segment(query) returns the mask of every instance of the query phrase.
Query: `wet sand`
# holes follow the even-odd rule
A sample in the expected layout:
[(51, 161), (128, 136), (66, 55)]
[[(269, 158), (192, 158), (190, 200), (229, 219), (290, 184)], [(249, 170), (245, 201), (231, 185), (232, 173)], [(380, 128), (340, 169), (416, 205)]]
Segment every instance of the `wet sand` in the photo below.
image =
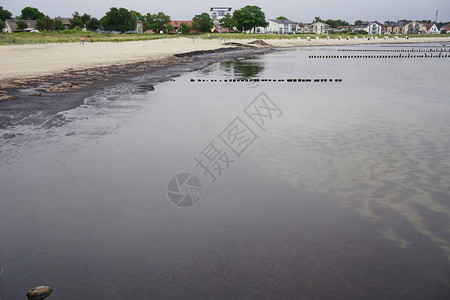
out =
[[(8, 79), (0, 81), (0, 129), (6, 129), (17, 125), (38, 124), (48, 127), (60, 125), (60, 121), (52, 118), (61, 111), (70, 110), (83, 104), (84, 99), (96, 91), (110, 87), (120, 83), (131, 81), (136, 84), (134, 94), (155, 90), (155, 85), (161, 82), (173, 80), (183, 73), (202, 69), (211, 64), (222, 61), (234, 60), (273, 51), (269, 48), (233, 47), (227, 46), (219, 49), (188, 52), (168, 57), (133, 63), (93, 67), (67, 70), (63, 72), (47, 75)], [(145, 81), (135, 78), (143, 74), (148, 75)]]

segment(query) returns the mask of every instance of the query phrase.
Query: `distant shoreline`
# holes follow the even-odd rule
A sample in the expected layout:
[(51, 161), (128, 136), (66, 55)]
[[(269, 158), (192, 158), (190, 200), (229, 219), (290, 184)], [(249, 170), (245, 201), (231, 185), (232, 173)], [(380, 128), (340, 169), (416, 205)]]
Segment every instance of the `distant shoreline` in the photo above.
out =
[[(213, 50), (231, 46), (224, 45), (224, 41), (234, 43), (246, 44), (252, 41), (243, 39), (197, 39), (181, 37), (179, 38), (163, 39), (143, 41), (135, 41), (116, 43), (111, 42), (95, 43), (86, 43), (82, 45), (75, 43), (20, 45), (6, 45), (0, 47), (0, 71), (0, 83), (6, 80), (62, 73), (68, 70), (73, 70), (151, 61), (169, 57), (176, 54), (196, 51)], [(263, 40), (272, 47), (330, 46), (373, 44), (394, 44), (450, 42), (450, 37), (431, 37), (421, 38), (415, 37), (409, 39), (401, 38), (397, 39), (391, 38), (386, 40), (382, 39), (365, 40), (361, 39), (312, 39), (308, 42), (305, 38), (299, 39), (269, 39)]]
[[(21, 124), (26, 120), (37, 125), (61, 111), (69, 110), (83, 104), (84, 99), (95, 90), (119, 83), (131, 81), (136, 85), (136, 92), (152, 91), (158, 82), (171, 80), (185, 72), (198, 70), (214, 63), (263, 54), (277, 49), (297, 47), (346, 46), (356, 45), (389, 44), (396, 45), (408, 43), (450, 43), (450, 37), (445, 38), (432, 38), (401, 40), (330, 40), (301, 40), (291, 39), (258, 41), (257, 43), (247, 44), (253, 40), (186, 39), (188, 38), (116, 43), (56, 44), (13, 46), (0, 46), (0, 55), (8, 55), (0, 63), (0, 105), (8, 117), (0, 118), (0, 129), (10, 128)], [(146, 82), (134, 82), (133, 79), (141, 74), (152, 74)], [(40, 112), (38, 119), (34, 117), (36, 111)], [(47, 127), (51, 123), (45, 123)]]
[(188, 63), (194, 60), (202, 59), (201, 54), (214, 54), (208, 58), (211, 62), (223, 55), (230, 59), (247, 56), (274, 49), (300, 47), (372, 45), (377, 44), (386, 44), (397, 45), (413, 43), (450, 43), (450, 37), (403, 38), (375, 39), (367, 40), (359, 39), (310, 39), (276, 39), (256, 40), (236, 39), (196, 39), (181, 37), (176, 38), (116, 43), (87, 43), (83, 45), (76, 43), (5, 46), (0, 47), (0, 101), (17, 98), (17, 90), (45, 85), (49, 86), (33, 96), (40, 96), (49, 93), (75, 92), (92, 87), (105, 85), (125, 75), (129, 77), (162, 68)]

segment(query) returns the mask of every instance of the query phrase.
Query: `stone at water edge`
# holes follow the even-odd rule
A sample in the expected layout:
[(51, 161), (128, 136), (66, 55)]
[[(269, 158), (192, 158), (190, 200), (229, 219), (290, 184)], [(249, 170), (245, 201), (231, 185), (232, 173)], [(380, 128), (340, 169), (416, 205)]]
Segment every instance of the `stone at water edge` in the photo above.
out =
[(28, 298), (28, 300), (41, 300), (46, 298), (52, 293), (52, 289), (50, 287), (46, 286), (37, 286), (39, 287), (35, 287), (29, 290), (26, 295)]

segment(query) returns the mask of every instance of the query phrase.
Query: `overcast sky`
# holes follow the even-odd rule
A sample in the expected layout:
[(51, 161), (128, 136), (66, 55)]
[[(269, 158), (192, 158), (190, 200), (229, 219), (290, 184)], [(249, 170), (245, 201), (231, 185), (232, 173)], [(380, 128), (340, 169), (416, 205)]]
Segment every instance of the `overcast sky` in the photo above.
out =
[(450, 0), (321, 0), (315, 1), (307, 0), (288, 0), (280, 1), (268, 0), (256, 1), (221, 0), (209, 1), (204, 0), (170, 1), (134, 0), (123, 1), (117, 0), (102, 0), (98, 1), (86, 0), (0, 0), (0, 6), (12, 12), (14, 16), (20, 15), (22, 8), (29, 6), (37, 8), (45, 14), (51, 17), (70, 17), (74, 11), (86, 13), (98, 18), (102, 17), (111, 7), (123, 7), (143, 13), (153, 13), (161, 11), (171, 16), (172, 20), (184, 20), (191, 19), (196, 14), (209, 11), (210, 6), (224, 6), (239, 9), (246, 5), (256, 5), (262, 8), (268, 18), (275, 18), (282, 15), (294, 21), (309, 22), (313, 20), (314, 16), (319, 16), (323, 19), (342, 19), (352, 23), (356, 20), (376, 20), (380, 21), (404, 19), (420, 20), (425, 19), (435, 20), (435, 10), (439, 10), (438, 21), (450, 21)]

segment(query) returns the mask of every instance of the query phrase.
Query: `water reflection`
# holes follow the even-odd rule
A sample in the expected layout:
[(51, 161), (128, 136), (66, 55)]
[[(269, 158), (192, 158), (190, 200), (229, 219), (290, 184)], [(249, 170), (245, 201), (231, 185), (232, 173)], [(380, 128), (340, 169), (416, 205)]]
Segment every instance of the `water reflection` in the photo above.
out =
[[(156, 90), (146, 95), (128, 93), (127, 85), (100, 92), (88, 98), (84, 107), (63, 113), (72, 122), (42, 132), (33, 130), (34, 141), (17, 136), (3, 148), (0, 177), (1, 204), (0, 215), (0, 245), (0, 279), (2, 283), (0, 299), (17, 299), (37, 281), (53, 286), (66, 299), (146, 299), (198, 298), (249, 299), (446, 299), (450, 291), (450, 270), (447, 258), (450, 253), (449, 158), (450, 106), (448, 101), (449, 87), (443, 84), (448, 72), (447, 66), (438, 61), (376, 60), (334, 61), (308, 60), (306, 51), (286, 51), (257, 58), (219, 64), (197, 73), (179, 77), (176, 81), (158, 85)], [(237, 159), (215, 184), (195, 164), (193, 158), (236, 116), (245, 118), (241, 109), (261, 91), (265, 93), (286, 112), (264, 132), (258, 131), (258, 138), (245, 154)], [(204, 196), (193, 209), (179, 209), (168, 202), (166, 187), (171, 177), (180, 170), (195, 173), (202, 182)], [(226, 76), (276, 78), (343, 77), (343, 83), (228, 82), (197, 83), (198, 79)], [(426, 81), (413, 74), (434, 74)], [(5, 154), (15, 153), (14, 160), (5, 160)], [(109, 101), (114, 96), (121, 95), (116, 101)]]
[(249, 59), (239, 60), (219, 63), (219, 68), (224, 71), (232, 74), (236, 77), (248, 79), (248, 78), (257, 77), (260, 73), (264, 71), (264, 63), (261, 59), (251, 58)]

